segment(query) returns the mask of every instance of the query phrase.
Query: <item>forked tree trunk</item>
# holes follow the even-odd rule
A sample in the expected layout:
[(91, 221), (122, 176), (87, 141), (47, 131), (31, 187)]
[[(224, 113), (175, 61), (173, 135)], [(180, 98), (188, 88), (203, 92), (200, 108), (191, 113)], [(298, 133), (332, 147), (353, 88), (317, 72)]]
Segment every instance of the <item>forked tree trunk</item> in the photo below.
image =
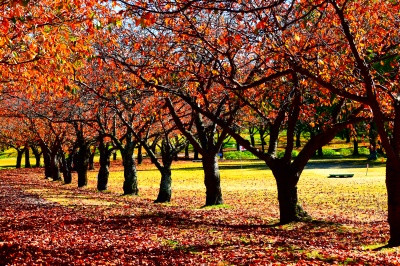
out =
[(110, 159), (111, 157), (112, 151), (108, 149), (108, 147), (102, 142), (100, 142), (99, 149), (100, 158), (99, 161), (100, 167), (97, 178), (97, 188), (100, 192), (101, 191), (107, 190), (109, 174)]
[(392, 161), (388, 158), (386, 165), (386, 185), (388, 196), (388, 221), (390, 228), (390, 239), (388, 245), (393, 247), (400, 246), (400, 195), (399, 190), (400, 192), (400, 171), (399, 166), (394, 165)]
[(209, 206), (214, 205), (223, 204), (223, 200), (222, 195), (220, 183), (220, 176), (218, 163), (215, 154), (207, 154), (202, 157), (202, 161), (204, 173), (204, 181), (206, 188), (206, 202), (205, 206)]
[(127, 143), (125, 147), (121, 152), (123, 160), (124, 172), (124, 180), (123, 187), (124, 195), (128, 195), (130, 194), (134, 195), (138, 195), (138, 187), (137, 172), (136, 165), (134, 157), (134, 146), (135, 146), (133, 142), (127, 141)]
[(79, 147), (79, 150), (77, 156), (77, 162), (76, 169), (78, 176), (78, 187), (83, 187), (87, 185), (88, 179), (87, 181), (87, 176), (89, 161), (89, 155), (90, 151), (88, 145), (84, 144)]

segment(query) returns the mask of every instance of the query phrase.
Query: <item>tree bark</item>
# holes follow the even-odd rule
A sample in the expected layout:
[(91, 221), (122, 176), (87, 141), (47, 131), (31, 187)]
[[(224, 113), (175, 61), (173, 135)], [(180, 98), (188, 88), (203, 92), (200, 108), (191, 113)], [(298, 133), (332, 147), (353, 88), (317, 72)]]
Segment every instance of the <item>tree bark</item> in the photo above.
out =
[(255, 139), (254, 134), (250, 134), (250, 141), (252, 146), (255, 147)]
[(300, 148), (301, 146), (301, 131), (297, 130), (295, 136), (296, 134), (296, 148)]
[(22, 159), (25, 149), (17, 149), (17, 153), (16, 166), (17, 169), (21, 168), (22, 163)]
[(34, 154), (35, 158), (35, 167), (40, 167), (40, 163), (42, 152), (41, 153), (35, 145), (31, 145), (31, 149), (33, 154)]
[(89, 158), (88, 169), (91, 170), (95, 170), (94, 163), (94, 159), (96, 151), (96, 147), (94, 147), (92, 152), (89, 147)]
[(99, 149), (100, 157), (99, 161), (100, 167), (98, 174), (97, 181), (97, 188), (100, 192), (101, 191), (107, 190), (109, 174), (110, 158), (113, 151), (108, 149), (108, 147), (102, 142), (100, 142)]
[(199, 153), (194, 147), (194, 160), (198, 160), (199, 158)]
[(185, 159), (189, 159), (189, 146), (188, 144), (185, 148)]
[(25, 168), (31, 168), (30, 159), (29, 146), (27, 143), (24, 150), (25, 154)]
[(64, 183), (67, 184), (71, 184), (72, 182), (72, 175), (70, 165), (69, 165), (67, 160), (65, 156), (65, 153), (62, 152), (61, 155), (61, 170), (63, 175)]
[(214, 205), (223, 204), (222, 194), (221, 190), (220, 181), (220, 176), (218, 163), (215, 154), (208, 154), (203, 156), (202, 161), (204, 172), (204, 181), (206, 188), (206, 202), (205, 206), (209, 206)]
[(323, 157), (323, 151), (321, 146), (319, 149), (318, 147), (317, 153), (318, 158), (319, 157)]
[(358, 156), (359, 154), (358, 143), (357, 139), (354, 139), (353, 142), (353, 154), (354, 156)]
[(124, 180), (123, 187), (124, 195), (128, 195), (130, 194), (134, 195), (138, 195), (138, 187), (137, 172), (136, 165), (134, 157), (134, 150), (135, 144), (133, 141), (129, 140), (129, 136), (125, 147), (121, 152), (123, 161), (124, 171)]
[(350, 143), (351, 139), (350, 136), (350, 132), (349, 128), (346, 128), (345, 131), (346, 143)]
[(137, 163), (138, 165), (142, 164), (143, 160), (142, 148), (142, 144), (139, 144), (138, 148), (137, 159)]
[(51, 178), (52, 176), (51, 158), (50, 151), (46, 148), (42, 147), (44, 162), (45, 174), (45, 178)]
[(302, 208), (298, 203), (297, 183), (296, 178), (289, 173), (287, 169), (281, 168), (281, 171), (274, 171), (274, 176), (277, 182), (278, 198), (280, 213), (280, 224), (286, 224), (292, 222), (306, 220), (312, 219)]
[(400, 246), (400, 192), (399, 194), (400, 188), (400, 180), (399, 175), (400, 171), (399, 166), (394, 165), (393, 160), (388, 159), (386, 165), (386, 185), (388, 196), (388, 221), (390, 229), (390, 239), (388, 243), (389, 246), (394, 247)]
[(77, 156), (77, 162), (76, 169), (78, 176), (78, 187), (83, 187), (87, 185), (87, 176), (89, 161), (89, 152), (90, 152), (89, 148), (87, 144), (82, 144), (79, 146), (79, 150)]
[(52, 151), (51, 156), (51, 167), (52, 177), (53, 181), (60, 181), (61, 179), (59, 163), (58, 156), (58, 152), (54, 151)]
[(171, 164), (169, 165), (164, 165), (164, 166), (161, 172), (162, 177), (161, 175), (160, 187), (159, 192), (157, 198), (157, 199), (153, 202), (158, 203), (170, 202), (172, 193), (172, 185)]

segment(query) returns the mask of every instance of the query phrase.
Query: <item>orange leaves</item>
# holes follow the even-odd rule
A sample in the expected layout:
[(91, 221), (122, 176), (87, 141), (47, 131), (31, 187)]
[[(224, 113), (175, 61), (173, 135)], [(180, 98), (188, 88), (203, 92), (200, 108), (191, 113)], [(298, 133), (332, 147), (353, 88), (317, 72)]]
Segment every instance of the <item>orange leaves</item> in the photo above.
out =
[(154, 14), (147, 12), (146, 12), (139, 18), (135, 18), (136, 26), (140, 26), (145, 28), (146, 27), (152, 26), (156, 21), (156, 16)]
[(8, 20), (8, 19), (3, 17), (0, 24), (0, 29), (1, 33), (6, 34), (7, 34), (9, 30), (10, 24)]

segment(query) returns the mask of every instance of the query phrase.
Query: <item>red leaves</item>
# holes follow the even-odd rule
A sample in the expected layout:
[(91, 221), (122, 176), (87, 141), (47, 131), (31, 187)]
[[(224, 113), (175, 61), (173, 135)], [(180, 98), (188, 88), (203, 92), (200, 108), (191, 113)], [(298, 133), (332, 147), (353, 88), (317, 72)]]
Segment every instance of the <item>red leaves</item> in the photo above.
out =
[[(275, 218), (267, 211), (272, 205), (264, 200), (260, 204), (254, 197), (242, 196), (243, 192), (226, 194), (225, 200), (231, 204), (231, 208), (213, 209), (199, 209), (188, 206), (194, 197), (199, 198), (194, 204), (202, 202), (203, 193), (196, 195), (191, 191), (175, 195), (174, 202), (166, 205), (154, 204), (145, 196), (147, 192), (144, 188), (142, 197), (120, 197), (112, 193), (98, 193), (89, 189), (78, 189), (39, 178), (42, 169), (2, 171), (0, 175), (0, 204), (1, 208), (0, 227), (0, 256), (4, 264), (54, 265), (59, 264), (79, 265), (92, 264), (141, 264), (156, 265), (189, 264), (193, 265), (226, 263), (236, 265), (292, 264), (301, 265), (344, 264), (358, 264), (362, 263), (386, 265), (395, 265), (399, 263), (399, 251), (395, 251), (380, 253), (365, 251), (363, 245), (382, 243), (386, 240), (387, 228), (384, 221), (364, 224), (354, 222), (350, 223), (337, 216), (334, 220), (341, 223), (318, 221), (277, 226), (270, 221)], [(44, 200), (34, 193), (50, 199), (81, 199), (80, 203), (74, 201), (74, 205), (64, 206)], [(115, 204), (86, 204), (92, 202), (115, 202)], [(250, 200), (253, 204), (253, 210), (243, 205)]]
[(0, 26), (1, 33), (6, 34), (8, 33), (9, 28), (10, 24), (7, 18), (3, 18), (1, 21)]
[(156, 22), (156, 18), (154, 14), (147, 12), (146, 12), (140, 17), (142, 18), (137, 18), (135, 19), (136, 25), (137, 26), (141, 25), (139, 26), (146, 28), (144, 27), (148, 27), (152, 25)]

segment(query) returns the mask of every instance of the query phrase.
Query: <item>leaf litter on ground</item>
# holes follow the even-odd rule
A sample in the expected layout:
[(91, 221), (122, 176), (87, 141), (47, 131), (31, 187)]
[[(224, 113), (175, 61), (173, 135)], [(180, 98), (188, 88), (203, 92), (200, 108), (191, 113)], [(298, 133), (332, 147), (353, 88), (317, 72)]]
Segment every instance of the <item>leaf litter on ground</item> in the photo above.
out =
[[(398, 248), (373, 251), (376, 247), (383, 246), (388, 238), (388, 227), (386, 222), (385, 191), (381, 188), (384, 176), (366, 177), (359, 174), (350, 180), (331, 180), (311, 169), (305, 170), (299, 186), (301, 202), (315, 220), (307, 223), (278, 224), (278, 210), (273, 177), (262, 168), (259, 172), (247, 169), (233, 177), (234, 168), (224, 170), (222, 165), (224, 205), (218, 208), (200, 208), (204, 200), (204, 190), (201, 186), (201, 170), (191, 170), (190, 174), (193, 178), (188, 177), (188, 172), (181, 169), (185, 178), (176, 176), (172, 202), (165, 204), (153, 204), (157, 191), (157, 179), (150, 165), (146, 165), (139, 169), (143, 175), (140, 180), (140, 196), (121, 196), (119, 192), (112, 189), (107, 193), (100, 193), (95, 190), (95, 171), (87, 188), (76, 188), (74, 184), (68, 185), (43, 179), (41, 169), (3, 170), (0, 175), (0, 258), (4, 265), (179, 265), (187, 264), (198, 265), (325, 265), (336, 264), (361, 265), (400, 265), (400, 252)], [(109, 185), (116, 187), (120, 179), (111, 177)], [(181, 164), (177, 167), (186, 168), (188, 164)], [(153, 173), (148, 178), (144, 173)]]

